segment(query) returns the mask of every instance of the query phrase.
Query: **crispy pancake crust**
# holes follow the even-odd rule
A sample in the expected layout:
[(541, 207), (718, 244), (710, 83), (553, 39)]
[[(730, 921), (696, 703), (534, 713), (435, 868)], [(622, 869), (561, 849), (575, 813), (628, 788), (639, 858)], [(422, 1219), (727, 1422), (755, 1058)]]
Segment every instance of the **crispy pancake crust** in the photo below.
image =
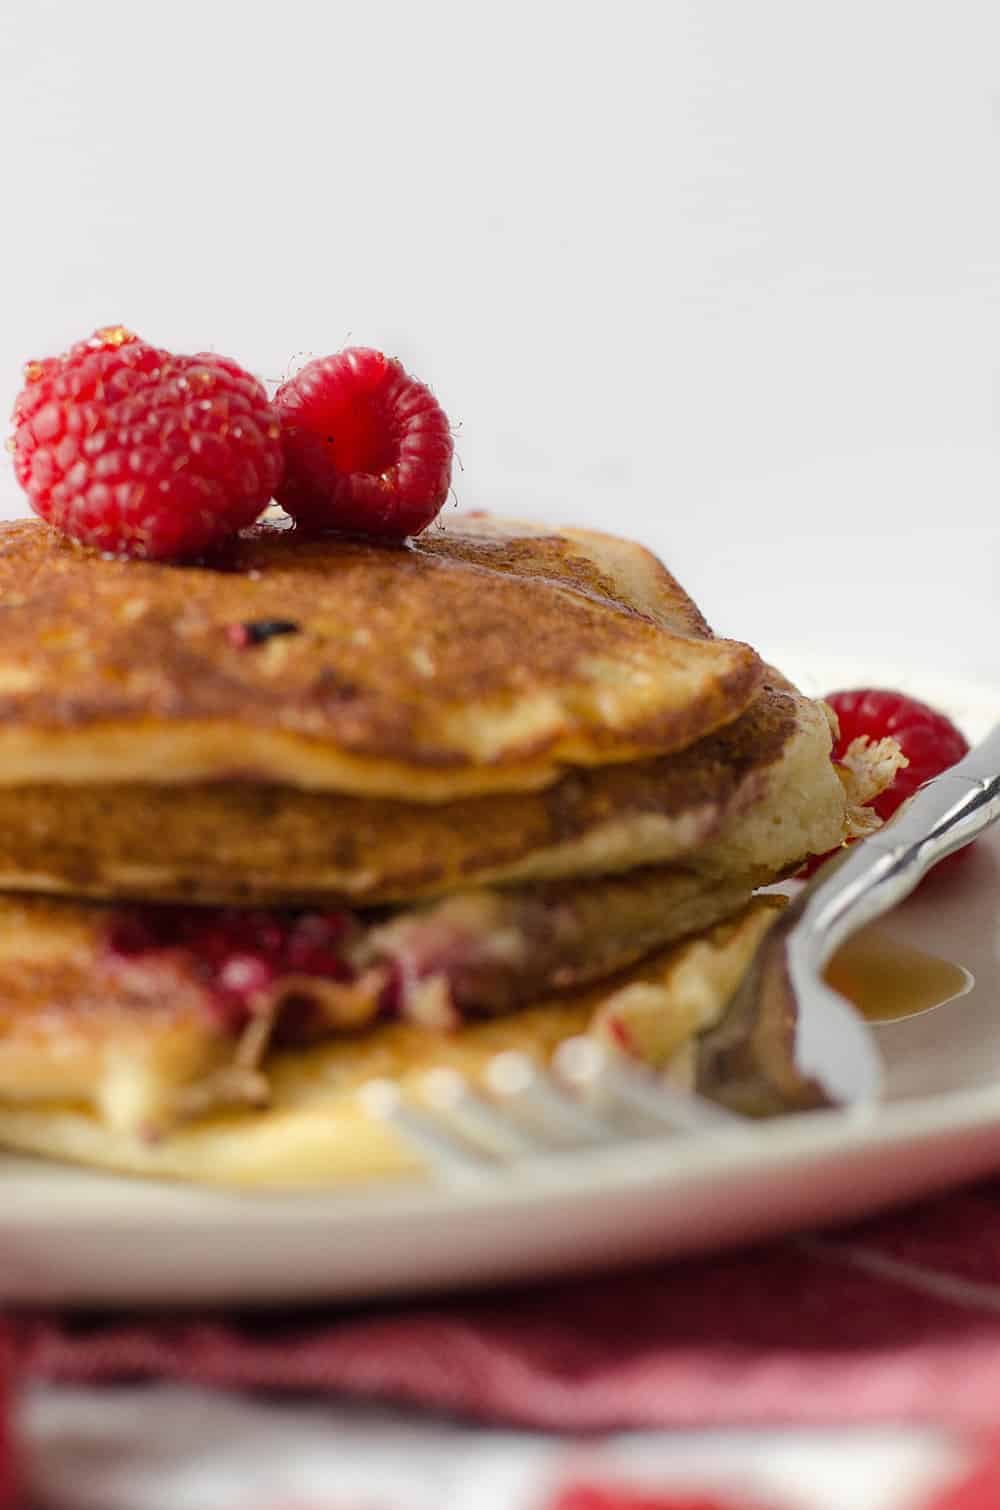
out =
[(514, 1048), (545, 1062), (561, 1041), (594, 1025), (599, 1032), (618, 1000), (627, 1005), (640, 990), (646, 1011), (659, 1015), (655, 1060), (677, 1052), (691, 1035), (718, 1017), (760, 934), (766, 902), (760, 898), (737, 917), (658, 954), (615, 979), (585, 991), (571, 993), (501, 1019), (466, 1026), (444, 1037), (402, 1025), (384, 1026), (360, 1036), (274, 1056), (267, 1066), (272, 1101), (266, 1110), (224, 1112), (199, 1117), (158, 1140), (136, 1138), (79, 1101), (58, 1097), (43, 1105), (0, 1101), (0, 1144), (10, 1148), (132, 1174), (247, 1187), (294, 1189), (421, 1175), (420, 1160), (389, 1129), (368, 1116), (357, 1092), (373, 1077), (391, 1076), (418, 1097), (420, 1074), (439, 1065), (452, 1066), (475, 1080), (493, 1054)]
[[(662, 565), (641, 547), (587, 531), (548, 532), (506, 521), (459, 516), (399, 549), (340, 539), (300, 540), (294, 531), (264, 524), (240, 537), (213, 565), (177, 566), (106, 559), (68, 543), (37, 521), (0, 524), (0, 784), (188, 783), (227, 778), (417, 801), (450, 801), (469, 794), (536, 789), (555, 781), (566, 765), (600, 765), (679, 750), (737, 717), (756, 692), (764, 670), (749, 646), (713, 638), (698, 611)], [(229, 627), (267, 620), (294, 620), (301, 629), (243, 649), (230, 642)]]
[(518, 882), (676, 862), (705, 844), (728, 822), (765, 796), (800, 747), (811, 749), (819, 777), (829, 777), (826, 721), (815, 705), (789, 690), (766, 688), (737, 720), (683, 751), (651, 761), (572, 772), (544, 791), (465, 799), (441, 806), (238, 783), (191, 786), (0, 787), (0, 887), (91, 896), (222, 903), (333, 900), (370, 905), (441, 894), (469, 884)]

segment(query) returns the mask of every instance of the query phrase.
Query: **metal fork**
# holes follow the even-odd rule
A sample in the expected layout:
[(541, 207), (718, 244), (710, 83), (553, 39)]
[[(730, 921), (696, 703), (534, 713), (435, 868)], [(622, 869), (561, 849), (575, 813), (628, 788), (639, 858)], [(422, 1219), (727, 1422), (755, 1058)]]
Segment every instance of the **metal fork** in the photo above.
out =
[(743, 1118), (693, 1093), (678, 1090), (648, 1068), (624, 1058), (597, 1040), (579, 1035), (558, 1045), (548, 1069), (525, 1053), (506, 1051), (491, 1058), (477, 1083), (452, 1068), (432, 1069), (419, 1078), (413, 1095), (392, 1079), (371, 1080), (358, 1092), (365, 1112), (391, 1127), (440, 1177), (459, 1178), (497, 1172), (528, 1159), (670, 1136), (729, 1134), (747, 1126)]
[(1000, 726), (959, 764), (920, 789), (887, 826), (826, 866), (770, 928), (721, 1022), (700, 1039), (696, 1083), (708, 1096), (677, 1090), (658, 1075), (591, 1038), (575, 1037), (558, 1046), (548, 1071), (526, 1054), (508, 1051), (492, 1058), (478, 1084), (452, 1069), (432, 1069), (421, 1078), (416, 1098), (391, 1079), (370, 1081), (359, 1091), (366, 1112), (392, 1127), (441, 1176), (459, 1178), (503, 1170), (528, 1158), (667, 1135), (751, 1135), (746, 1113), (833, 1104), (867, 1106), (879, 1096), (882, 1066), (872, 1032), (857, 1012), (823, 982), (821, 971), (839, 943), (909, 894), (935, 862), (969, 842), (1000, 816)]
[(869, 1025), (821, 978), (824, 967), (843, 940), (905, 899), (937, 862), (965, 845), (1000, 818), (1000, 724), (958, 764), (920, 788), (884, 827), (825, 866), (768, 930), (722, 1021), (699, 1041), (698, 1088), (735, 1109), (760, 1112), (821, 1105), (870, 1105), (880, 1095), (883, 1066)]

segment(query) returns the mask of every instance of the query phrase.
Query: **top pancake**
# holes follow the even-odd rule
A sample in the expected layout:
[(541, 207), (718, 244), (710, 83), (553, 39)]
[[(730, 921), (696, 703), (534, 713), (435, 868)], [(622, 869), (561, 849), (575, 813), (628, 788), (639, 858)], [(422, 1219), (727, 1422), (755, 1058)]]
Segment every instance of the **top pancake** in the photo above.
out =
[[(210, 564), (176, 566), (110, 559), (75, 547), (35, 520), (0, 525), (0, 784), (187, 783), (228, 779), (427, 801), (546, 786), (568, 765), (596, 766), (670, 753), (730, 722), (751, 702), (764, 670), (749, 646), (716, 638), (671, 574), (643, 547), (587, 531), (556, 531), (478, 516), (457, 516), (403, 548), (326, 537), (309, 541), (271, 522), (248, 531)], [(244, 648), (232, 644), (231, 627), (268, 620), (293, 620), (299, 629)]]
[(650, 760), (571, 772), (544, 790), (467, 797), (442, 805), (248, 783), (157, 786), (147, 783), (0, 787), (0, 889), (225, 905), (313, 903), (383, 906), (487, 884), (514, 885), (707, 859), (724, 843), (721, 872), (778, 871), (812, 853), (823, 853), (844, 839), (845, 795), (830, 758), (831, 731), (823, 707), (781, 686), (765, 686), (741, 717), (684, 750)]

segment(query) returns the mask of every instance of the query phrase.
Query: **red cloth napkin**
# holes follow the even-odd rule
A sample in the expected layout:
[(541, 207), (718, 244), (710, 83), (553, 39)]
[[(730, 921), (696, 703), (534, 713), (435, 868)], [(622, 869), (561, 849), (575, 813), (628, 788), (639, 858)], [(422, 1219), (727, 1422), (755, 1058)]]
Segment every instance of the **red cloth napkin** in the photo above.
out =
[[(30, 1319), (17, 1323), (21, 1375), (76, 1383), (141, 1378), (174, 1378), (223, 1387), (319, 1392), (411, 1402), (483, 1419), (572, 1432), (636, 1426), (921, 1421), (978, 1429), (1000, 1425), (1000, 1179), (820, 1238), (793, 1239), (735, 1254), (691, 1259), (637, 1272), (541, 1286), (532, 1289), (364, 1310), (256, 1315), (242, 1318)], [(1000, 1487), (993, 1500), (955, 1499), (954, 1506), (1000, 1505)]]
[(918, 1420), (963, 1426), (991, 1426), (1000, 1422), (1000, 1180), (820, 1238), (784, 1241), (752, 1251), (669, 1263), (648, 1270), (481, 1296), (363, 1310), (222, 1319), (36, 1320), (27, 1327), (25, 1364), (34, 1375), (74, 1382), (164, 1376), (221, 1386), (330, 1391), (346, 1396), (401, 1399), (485, 1419), (573, 1431), (631, 1426), (754, 1423), (831, 1423)]

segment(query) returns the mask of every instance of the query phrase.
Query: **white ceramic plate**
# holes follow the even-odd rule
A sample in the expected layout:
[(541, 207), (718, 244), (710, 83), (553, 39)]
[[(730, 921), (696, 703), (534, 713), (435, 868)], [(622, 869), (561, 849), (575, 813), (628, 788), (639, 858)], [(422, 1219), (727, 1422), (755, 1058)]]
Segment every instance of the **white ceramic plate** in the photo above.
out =
[[(933, 884), (908, 902), (887, 925), (900, 937), (969, 967), (977, 979), (972, 993), (945, 1009), (878, 1029), (890, 1073), (886, 1104), (868, 1113), (814, 1112), (722, 1134), (637, 1143), (615, 1150), (560, 1155), (510, 1174), (454, 1189), (413, 1184), (348, 1195), (239, 1195), (98, 1175), (11, 1156), (0, 1161), (0, 1301), (76, 1305), (292, 1303), (494, 1283), (687, 1252), (853, 1216), (1000, 1166), (1000, 828), (996, 829), (950, 882)], [(947, 708), (976, 739), (1000, 716), (1000, 691), (919, 677), (919, 693)], [(773, 655), (811, 693), (861, 681), (858, 670), (836, 663), (799, 665), (794, 654)], [(865, 667), (863, 681), (917, 688), (917, 678), (898, 669)]]

